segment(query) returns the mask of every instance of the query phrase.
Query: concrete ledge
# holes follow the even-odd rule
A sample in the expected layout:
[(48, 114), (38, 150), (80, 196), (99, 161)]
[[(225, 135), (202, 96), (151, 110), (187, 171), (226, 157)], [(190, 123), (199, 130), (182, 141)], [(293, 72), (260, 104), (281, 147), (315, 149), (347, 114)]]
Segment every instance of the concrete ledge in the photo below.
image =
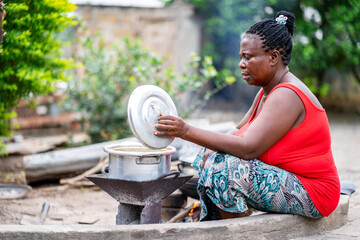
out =
[(73, 239), (95, 240), (104, 239), (108, 240), (113, 239), (131, 240), (136, 239), (185, 239), (187, 240), (216, 239), (287, 239), (297, 237), (303, 237), (317, 234), (338, 228), (347, 222), (347, 217), (350, 197), (342, 194), (338, 208), (328, 217), (320, 219), (310, 219), (305, 217), (281, 214), (263, 214), (242, 218), (224, 220), (207, 222), (164, 224), (130, 225), (107, 226), (97, 225), (29, 225), (24, 226), (18, 225), (0, 225), (0, 239), (50, 239), (54, 240)]

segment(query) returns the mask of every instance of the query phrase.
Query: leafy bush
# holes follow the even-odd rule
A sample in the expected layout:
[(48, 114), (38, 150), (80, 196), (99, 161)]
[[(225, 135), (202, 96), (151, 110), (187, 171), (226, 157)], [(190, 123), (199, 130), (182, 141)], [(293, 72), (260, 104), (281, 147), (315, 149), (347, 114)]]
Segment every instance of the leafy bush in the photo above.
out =
[(346, 75), (352, 75), (358, 84), (360, 81), (360, 71), (359, 67), (360, 61), (360, 46), (359, 42), (360, 36), (360, 2), (356, 0), (342, 1), (330, 1), (325, 3), (315, 0), (308, 0), (298, 4), (294, 10), (296, 17), (296, 34), (298, 38), (294, 45), (292, 65), (294, 72), (300, 76), (308, 86), (312, 88), (313, 92), (320, 96), (325, 96), (330, 89), (329, 85), (325, 80), (325, 73), (330, 69), (336, 69)]
[[(6, 7), (6, 17), (3, 23), (3, 26), (7, 33), (3, 39), (3, 43), (0, 47), (1, 56), (0, 63), (0, 136), (11, 136), (11, 127), (9, 120), (16, 115), (12, 110), (18, 103), (19, 99), (27, 99), (33, 96), (47, 93), (53, 90), (54, 83), (58, 81), (66, 81), (65, 70), (74, 66), (71, 60), (67, 60), (60, 57), (61, 53), (60, 48), (62, 45), (56, 33), (63, 31), (66, 27), (76, 24), (72, 17), (64, 14), (75, 10), (75, 5), (67, 3), (67, 0), (41, 0), (33, 1), (15, 0), (8, 0)], [(0, 144), (3, 149), (0, 138)]]
[[(116, 43), (108, 50), (105, 48), (103, 40), (98, 38), (88, 37), (83, 42), (83, 48), (78, 58), (83, 65), (84, 77), (75, 81), (70, 85), (68, 98), (64, 104), (65, 108), (74, 110), (82, 113), (85, 121), (89, 124), (88, 128), (88, 132), (93, 142), (98, 142), (106, 140), (113, 140), (128, 136), (131, 134), (127, 121), (127, 103), (129, 96), (136, 86), (147, 84), (159, 86), (169, 94), (176, 104), (179, 104), (184, 92), (192, 90), (196, 96), (200, 96), (203, 88), (211, 78), (215, 77), (218, 73), (213, 66), (211, 57), (205, 57), (202, 59), (196, 54), (192, 55), (189, 65), (189, 71), (199, 69), (190, 75), (186, 73), (180, 76), (174, 70), (172, 66), (168, 67), (163, 66), (165, 58), (147, 49), (139, 39), (133, 39), (128, 37), (124, 37), (121, 42)], [(202, 104), (204, 100), (209, 99), (213, 92), (203, 95), (200, 100), (192, 102), (192, 108), (183, 112), (183, 116)], [(217, 90), (235, 82), (235, 78), (229, 75), (221, 82), (217, 83)]]

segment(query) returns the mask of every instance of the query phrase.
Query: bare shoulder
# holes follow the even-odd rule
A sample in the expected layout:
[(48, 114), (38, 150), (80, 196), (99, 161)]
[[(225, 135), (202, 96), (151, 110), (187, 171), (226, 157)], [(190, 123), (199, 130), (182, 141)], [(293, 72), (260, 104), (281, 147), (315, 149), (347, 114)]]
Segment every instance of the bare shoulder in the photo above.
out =
[(286, 111), (293, 108), (298, 108), (299, 110), (302, 108), (303, 104), (299, 96), (292, 90), (288, 88), (282, 87), (278, 88), (277, 88), (271, 93), (266, 101), (266, 105), (270, 105), (274, 106), (275, 104), (278, 108), (282, 108)]
[(292, 74), (291, 73), (292, 77), (286, 82), (293, 85), (299, 89), (308, 97), (310, 101), (312, 101), (314, 105), (321, 109), (323, 108), (321, 104), (317, 98), (305, 84), (295, 76)]

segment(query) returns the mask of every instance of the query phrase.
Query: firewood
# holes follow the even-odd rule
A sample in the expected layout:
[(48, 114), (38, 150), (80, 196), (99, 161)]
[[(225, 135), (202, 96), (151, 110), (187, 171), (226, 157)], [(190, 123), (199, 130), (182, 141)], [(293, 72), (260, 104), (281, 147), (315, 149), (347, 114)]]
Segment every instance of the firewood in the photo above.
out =
[(60, 184), (63, 184), (76, 185), (76, 182), (78, 182), (85, 179), (83, 178), (87, 175), (89, 175), (97, 173), (101, 170), (102, 166), (108, 163), (108, 158), (106, 157), (107, 158), (102, 158), (100, 159), (98, 164), (90, 169), (79, 175), (71, 178), (63, 179), (60, 180)]
[(179, 222), (183, 219), (188, 215), (192, 208), (190, 207), (191, 208), (187, 208), (182, 210), (168, 221), (168, 223), (175, 223)]

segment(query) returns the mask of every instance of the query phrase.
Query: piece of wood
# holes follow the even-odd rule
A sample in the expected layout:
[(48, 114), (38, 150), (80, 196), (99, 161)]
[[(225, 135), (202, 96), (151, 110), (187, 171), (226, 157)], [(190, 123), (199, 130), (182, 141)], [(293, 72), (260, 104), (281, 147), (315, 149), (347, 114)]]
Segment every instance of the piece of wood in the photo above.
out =
[(30, 215), (23, 215), (20, 221), (20, 225), (38, 225), (40, 224), (40, 220), (39, 217)]
[(68, 140), (69, 137), (66, 135), (58, 135), (56, 136), (42, 137), (36, 138), (32, 138), (24, 139), (23, 141), (19, 142), (11, 143), (7, 143), (6, 146), (5, 151), (9, 154), (15, 154), (28, 155), (47, 151), (53, 149), (58, 145), (65, 144)]
[(78, 224), (87, 224), (91, 225), (94, 224), (100, 220), (99, 218), (91, 216), (82, 216), (80, 220), (79, 218), (78, 222), (77, 220)]
[(15, 118), (11, 120), (12, 124), (19, 126), (20, 129), (26, 129), (37, 128), (53, 126), (59, 126), (82, 120), (81, 119), (81, 115), (79, 113), (67, 112), (66, 112), (56, 115), (33, 116), (32, 116), (20, 118)]
[(133, 137), (119, 140), (106, 142), (79, 147), (68, 149), (59, 150), (25, 156), (23, 157), (27, 182), (32, 182), (49, 179), (59, 179), (76, 175), (81, 173), (97, 165), (100, 159), (106, 158), (109, 154), (103, 151), (104, 146), (132, 141), (133, 142), (137, 140)]
[(168, 223), (175, 223), (179, 222), (187, 216), (191, 210), (191, 208), (186, 208), (182, 210), (168, 221)]
[[(97, 173), (101, 170), (102, 166), (103, 166), (108, 163), (108, 158), (106, 157), (107, 158), (102, 158), (97, 165), (81, 174), (72, 178), (62, 179), (60, 180), (60, 184), (63, 184), (76, 185), (77, 182), (84, 180), (84, 178), (85, 176)], [(88, 180), (85, 181), (92, 183), (91, 184), (91, 185), (95, 185), (93, 183)]]

